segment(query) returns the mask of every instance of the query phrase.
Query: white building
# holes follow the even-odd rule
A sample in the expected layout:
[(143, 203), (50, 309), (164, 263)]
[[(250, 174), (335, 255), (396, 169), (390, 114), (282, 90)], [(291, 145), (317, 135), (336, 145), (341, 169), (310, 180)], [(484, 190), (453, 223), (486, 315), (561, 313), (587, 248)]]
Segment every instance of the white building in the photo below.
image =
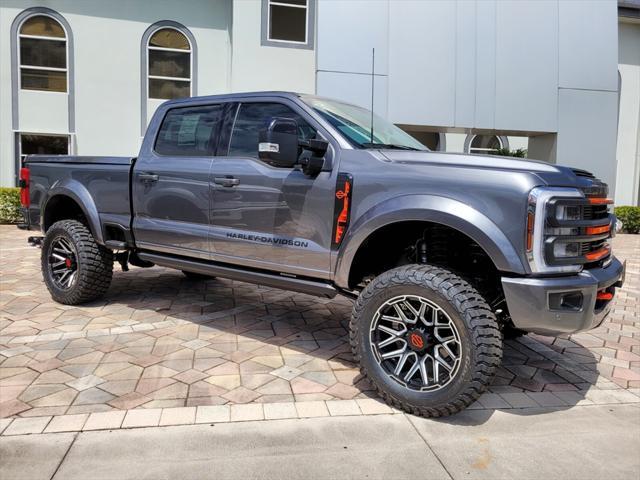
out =
[(136, 155), (146, 124), (158, 105), (167, 98), (256, 90), (291, 90), (341, 98), (367, 107), (371, 105), (372, 51), (375, 47), (374, 109), (436, 150), (486, 152), (498, 148), (528, 148), (530, 157), (580, 167), (594, 172), (615, 188), (618, 204), (638, 204), (638, 116), (640, 92), (638, 0), (621, 4), (618, 25), (618, 6), (614, 0), (368, 0), (109, 0), (0, 0), (0, 185), (14, 185), (21, 156), (30, 153), (70, 153), (82, 155)]

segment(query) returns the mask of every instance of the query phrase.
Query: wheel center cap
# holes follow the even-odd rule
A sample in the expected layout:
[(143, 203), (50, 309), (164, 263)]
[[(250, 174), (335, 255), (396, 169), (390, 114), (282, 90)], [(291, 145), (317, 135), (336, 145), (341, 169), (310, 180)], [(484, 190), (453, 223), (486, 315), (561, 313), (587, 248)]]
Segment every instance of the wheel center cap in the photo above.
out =
[(407, 342), (410, 349), (417, 352), (424, 350), (427, 345), (427, 337), (422, 331), (418, 330), (412, 330), (407, 333)]
[(67, 268), (71, 268), (72, 266), (72, 260), (68, 258), (66, 259), (65, 260), (65, 265)]

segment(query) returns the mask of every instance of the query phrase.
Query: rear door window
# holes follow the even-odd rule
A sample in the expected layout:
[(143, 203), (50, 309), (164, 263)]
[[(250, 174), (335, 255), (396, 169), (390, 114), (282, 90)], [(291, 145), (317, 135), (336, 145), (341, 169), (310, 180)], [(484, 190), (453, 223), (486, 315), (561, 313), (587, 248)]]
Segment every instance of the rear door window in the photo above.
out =
[(165, 116), (156, 139), (155, 150), (158, 154), (170, 156), (211, 156), (215, 154), (217, 139), (223, 115), (224, 104), (216, 104), (216, 105), (176, 108), (169, 110)]
[(288, 118), (296, 120), (298, 127), (298, 137), (302, 140), (308, 140), (316, 137), (316, 129), (311, 126), (303, 117), (284, 104), (276, 103), (244, 103), (240, 105), (235, 121), (232, 133), (228, 156), (234, 156), (251, 157), (258, 158), (259, 131), (267, 128), (273, 117)]

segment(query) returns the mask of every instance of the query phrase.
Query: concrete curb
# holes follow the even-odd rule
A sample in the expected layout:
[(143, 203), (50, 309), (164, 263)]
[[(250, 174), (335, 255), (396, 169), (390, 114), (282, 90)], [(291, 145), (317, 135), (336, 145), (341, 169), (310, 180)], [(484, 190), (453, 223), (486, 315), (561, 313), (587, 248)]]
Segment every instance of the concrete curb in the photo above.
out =
[[(205, 406), (118, 410), (81, 414), (35, 417), (13, 417), (0, 419), (0, 436), (125, 429), (164, 426), (175, 426), (287, 419), (350, 416), (389, 415), (407, 415), (402, 411), (391, 407), (375, 399), (357, 399), (353, 400), (339, 400), (269, 403), (255, 403)], [(511, 406), (506, 403), (496, 408), (500, 410), (518, 410), (565, 409), (575, 407), (576, 403), (563, 405), (559, 403), (539, 402), (534, 406), (530, 404), (521, 408)], [(640, 405), (640, 397), (622, 399), (611, 397), (597, 403), (582, 403), (577, 406), (584, 407), (610, 405)], [(492, 410), (477, 402), (469, 408), (475, 410)]]

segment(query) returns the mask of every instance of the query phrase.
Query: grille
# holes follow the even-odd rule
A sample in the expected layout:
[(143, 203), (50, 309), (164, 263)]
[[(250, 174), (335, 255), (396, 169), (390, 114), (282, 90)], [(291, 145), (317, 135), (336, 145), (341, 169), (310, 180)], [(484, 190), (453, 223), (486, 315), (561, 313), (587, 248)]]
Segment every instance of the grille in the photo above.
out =
[[(609, 213), (609, 202), (606, 198), (600, 197), (587, 196), (586, 198), (557, 198), (550, 201), (548, 206), (546, 222), (547, 229), (545, 233), (545, 259), (548, 265), (570, 265), (581, 264), (586, 268), (601, 267), (609, 261), (611, 254), (609, 243), (611, 232), (613, 216)], [(556, 257), (554, 247), (557, 243), (568, 244), (580, 244), (575, 256), (569, 257)], [(579, 218), (565, 219), (561, 213), (569, 209), (575, 211), (578, 206)]]
[(585, 220), (606, 220), (609, 216), (608, 205), (584, 205), (582, 208), (582, 218)]
[(576, 176), (586, 178), (595, 179), (595, 177), (592, 173), (585, 170), (573, 168), (572, 171)]

